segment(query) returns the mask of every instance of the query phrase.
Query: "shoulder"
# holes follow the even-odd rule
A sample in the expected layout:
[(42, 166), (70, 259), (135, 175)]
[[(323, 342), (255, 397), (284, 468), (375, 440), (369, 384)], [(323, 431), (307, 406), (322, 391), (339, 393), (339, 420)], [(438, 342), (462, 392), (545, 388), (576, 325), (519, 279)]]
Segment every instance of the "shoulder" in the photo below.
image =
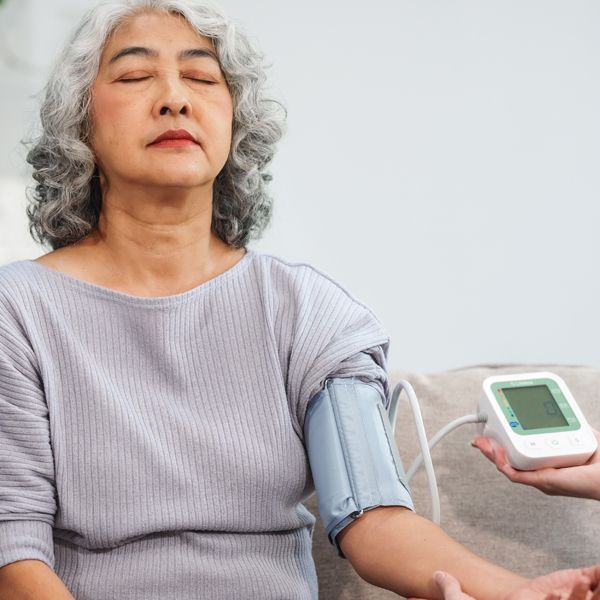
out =
[(31, 361), (33, 354), (30, 346), (27, 323), (29, 319), (25, 316), (31, 312), (31, 308), (39, 292), (35, 292), (35, 279), (32, 267), (29, 260), (18, 260), (0, 266), (0, 349), (12, 356), (28, 357)]
[(271, 295), (281, 298), (289, 308), (292, 304), (302, 312), (329, 312), (335, 307), (336, 311), (367, 313), (373, 318), (378, 319), (371, 309), (354, 295), (351, 291), (323, 269), (305, 261), (293, 261), (271, 254), (255, 252), (255, 257), (263, 280), (268, 287)]
[(271, 254), (265, 254), (256, 252), (256, 258), (262, 272), (269, 280), (272, 286), (286, 289), (293, 292), (300, 298), (307, 297), (314, 301), (316, 296), (327, 296), (331, 299), (339, 299), (362, 307), (369, 310), (367, 306), (354, 296), (350, 290), (339, 282), (323, 269), (307, 262), (301, 261), (293, 261)]
[(26, 292), (35, 280), (33, 276), (31, 261), (27, 260), (17, 260), (0, 266), (0, 309), (2, 312), (14, 303), (21, 304), (25, 301), (27, 296)]
[(28, 328), (27, 324), (33, 323), (36, 319), (40, 319), (40, 307), (47, 304), (56, 298), (55, 291), (44, 276), (43, 269), (33, 260), (26, 259), (11, 262), (0, 266), (0, 315), (5, 322), (12, 322), (21, 329)]

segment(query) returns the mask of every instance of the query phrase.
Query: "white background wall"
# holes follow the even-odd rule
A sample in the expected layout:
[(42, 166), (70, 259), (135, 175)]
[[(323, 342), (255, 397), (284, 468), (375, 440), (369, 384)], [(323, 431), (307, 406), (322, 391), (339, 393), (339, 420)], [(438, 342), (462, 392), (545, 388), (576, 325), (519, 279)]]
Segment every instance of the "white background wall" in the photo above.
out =
[[(600, 300), (598, 269), (600, 213), (600, 3), (590, 0), (342, 0), (220, 0), (220, 4), (265, 52), (275, 93), (289, 109), (289, 129), (272, 167), (275, 215), (271, 228), (255, 248), (293, 260), (310, 262), (330, 274), (375, 311), (392, 336), (390, 366), (428, 371), (489, 362), (548, 362), (600, 365), (598, 305)], [(0, 262), (42, 254), (47, 250), (28, 244), (19, 196), (20, 178), (26, 173), (19, 143), (35, 114), (35, 102), (30, 96), (41, 89), (48, 59), (90, 0), (9, 0), (0, 13), (0, 27), (8, 24), (13, 53), (38, 67), (0, 66), (0, 104), (3, 134), (0, 140), (0, 176), (11, 177), (0, 195)]]

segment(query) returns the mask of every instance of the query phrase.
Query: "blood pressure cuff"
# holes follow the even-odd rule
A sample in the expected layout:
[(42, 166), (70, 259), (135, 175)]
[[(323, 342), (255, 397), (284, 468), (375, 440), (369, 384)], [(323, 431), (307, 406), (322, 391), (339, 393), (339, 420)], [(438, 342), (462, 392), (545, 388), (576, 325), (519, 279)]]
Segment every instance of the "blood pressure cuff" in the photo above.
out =
[(306, 412), (304, 427), (305, 442), (317, 496), (319, 512), (330, 542), (335, 545), (339, 556), (345, 558), (336, 538), (340, 531), (368, 510), (381, 506), (402, 506), (415, 511), (402, 465), (394, 440), (387, 412), (380, 393), (375, 386), (353, 377), (327, 379), (324, 388), (311, 399)]

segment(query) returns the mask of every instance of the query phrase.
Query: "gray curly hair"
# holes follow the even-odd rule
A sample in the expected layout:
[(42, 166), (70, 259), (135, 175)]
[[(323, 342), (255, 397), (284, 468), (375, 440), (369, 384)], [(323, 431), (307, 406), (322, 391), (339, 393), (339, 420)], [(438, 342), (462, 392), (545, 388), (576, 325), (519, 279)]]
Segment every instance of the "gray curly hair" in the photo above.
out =
[(88, 12), (61, 53), (49, 77), (40, 110), (41, 134), (28, 144), (27, 162), (33, 167), (34, 186), (28, 190), (27, 212), (30, 235), (41, 244), (48, 243), (54, 250), (78, 241), (92, 232), (98, 224), (102, 203), (99, 174), (90, 143), (90, 88), (97, 75), (102, 50), (109, 36), (123, 20), (139, 12), (153, 10), (182, 15), (199, 34), (212, 40), (233, 100), (233, 125), (231, 149), (226, 163), (214, 182), (213, 197), (212, 230), (223, 241), (236, 248), (242, 247), (251, 239), (258, 239), (271, 220), (272, 200), (265, 188), (273, 177), (264, 169), (272, 160), (277, 143), (285, 132), (286, 108), (278, 101), (265, 94), (266, 75), (262, 61), (263, 57), (220, 9), (205, 0), (105, 0)]

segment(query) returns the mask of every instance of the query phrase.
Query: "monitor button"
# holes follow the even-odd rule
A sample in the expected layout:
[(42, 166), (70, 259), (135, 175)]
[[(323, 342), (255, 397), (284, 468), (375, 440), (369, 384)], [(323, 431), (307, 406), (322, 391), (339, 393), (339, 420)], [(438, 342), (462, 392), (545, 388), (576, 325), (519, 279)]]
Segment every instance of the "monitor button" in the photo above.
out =
[(526, 449), (531, 450), (542, 450), (542, 443), (538, 440), (530, 439), (532, 440), (526, 440), (524, 443)]
[(581, 436), (578, 434), (573, 434), (568, 437), (572, 446), (579, 446), (583, 444), (583, 440)]
[(550, 447), (555, 448), (559, 448), (563, 445), (562, 444), (561, 440), (557, 438), (551, 438), (547, 440), (547, 443)]

